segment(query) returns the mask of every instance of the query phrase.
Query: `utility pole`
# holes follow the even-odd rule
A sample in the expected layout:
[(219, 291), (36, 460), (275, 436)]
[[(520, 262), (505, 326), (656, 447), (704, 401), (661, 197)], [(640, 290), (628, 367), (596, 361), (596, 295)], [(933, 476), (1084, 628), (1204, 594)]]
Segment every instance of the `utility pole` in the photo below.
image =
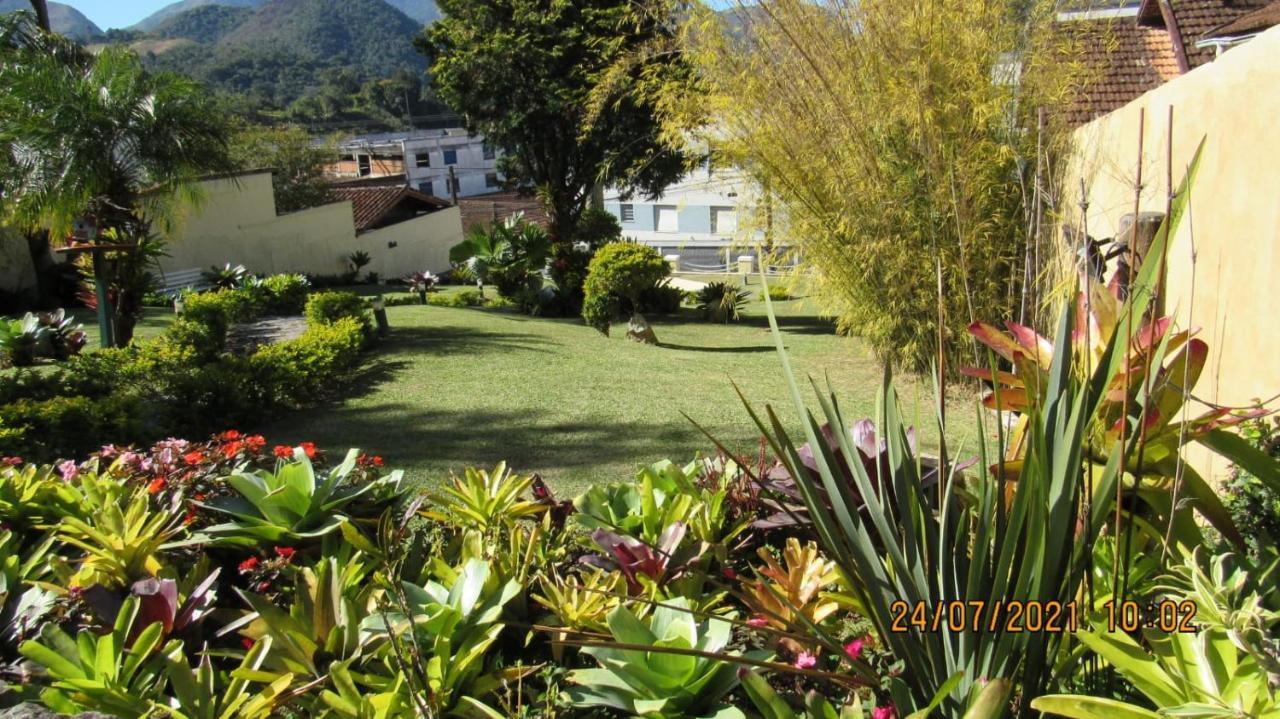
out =
[(448, 168), (448, 176), (449, 188), (452, 204), (456, 206), (458, 202), (458, 191), (457, 180), (454, 168), (451, 164)]
[(45, 32), (51, 32), (51, 28), (47, 0), (31, 0), (31, 4), (37, 18), (37, 23)]

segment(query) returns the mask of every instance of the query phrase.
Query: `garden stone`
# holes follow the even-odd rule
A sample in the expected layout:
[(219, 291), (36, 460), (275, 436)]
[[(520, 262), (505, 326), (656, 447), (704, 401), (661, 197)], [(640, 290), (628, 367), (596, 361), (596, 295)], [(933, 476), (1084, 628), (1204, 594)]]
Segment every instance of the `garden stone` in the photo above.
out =
[(302, 335), (306, 329), (306, 319), (300, 316), (274, 316), (263, 318), (250, 322), (233, 325), (228, 331), (227, 346), (230, 351), (239, 354), (251, 354), (261, 346), (294, 339)]
[(627, 332), (627, 338), (633, 341), (651, 345), (658, 345), (658, 340), (654, 331), (645, 318), (640, 313), (634, 313), (630, 319)]

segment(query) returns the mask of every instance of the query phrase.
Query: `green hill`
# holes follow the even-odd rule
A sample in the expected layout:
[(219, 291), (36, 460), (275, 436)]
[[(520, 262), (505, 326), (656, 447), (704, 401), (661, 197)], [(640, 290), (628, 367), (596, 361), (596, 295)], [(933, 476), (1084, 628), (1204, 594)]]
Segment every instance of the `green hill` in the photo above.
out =
[(415, 21), (423, 25), (432, 23), (441, 16), (434, 0), (387, 0), (387, 2)]
[[(103, 35), (103, 31), (95, 24), (73, 7), (57, 2), (48, 3), (51, 29), (59, 33), (83, 41), (97, 39)], [(32, 11), (31, 4), (26, 0), (0, 0), (0, 15), (20, 10)]]
[(156, 12), (134, 25), (131, 29), (146, 32), (154, 31), (160, 28), (165, 22), (185, 13), (202, 7), (215, 6), (246, 8), (255, 8), (261, 6), (266, 0), (180, 0), (162, 8)]
[(215, 43), (245, 23), (255, 13), (253, 8), (209, 4), (198, 7), (166, 19), (149, 34), (164, 39), (187, 39), (202, 43)]

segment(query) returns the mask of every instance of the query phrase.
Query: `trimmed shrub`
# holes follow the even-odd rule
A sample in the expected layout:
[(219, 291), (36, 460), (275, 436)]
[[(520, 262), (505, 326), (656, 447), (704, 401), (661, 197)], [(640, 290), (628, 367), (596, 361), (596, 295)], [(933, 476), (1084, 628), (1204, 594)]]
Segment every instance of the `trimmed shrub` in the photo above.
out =
[(456, 293), (442, 294), (430, 294), (427, 301), (428, 305), (435, 306), (458, 308), (465, 307), (476, 307), (484, 305), (484, 299), (477, 290), (467, 289)]
[(687, 296), (686, 292), (675, 287), (667, 285), (659, 285), (645, 290), (641, 295), (638, 309), (641, 313), (663, 315), (668, 315), (678, 313)]
[[(787, 301), (794, 299), (794, 297), (785, 286), (779, 285), (769, 285), (767, 291), (769, 299), (776, 302)], [(758, 302), (763, 302), (765, 297), (765, 293), (759, 293), (756, 298)]]
[(274, 314), (299, 314), (303, 312), (311, 286), (306, 277), (300, 274), (281, 274), (268, 277), (262, 280), (260, 286), (265, 290), (266, 296), (265, 311)]
[(252, 375), (268, 394), (264, 399), (268, 404), (291, 408), (297, 408), (329, 395), (340, 376), (358, 364), (360, 351), (365, 341), (365, 329), (358, 318), (347, 316), (328, 323), (313, 324), (302, 336), (290, 341), (263, 346), (249, 360)]
[(607, 336), (610, 324), (624, 308), (623, 302), (628, 301), (631, 308), (639, 307), (641, 297), (645, 291), (650, 290), (670, 274), (670, 267), (655, 248), (631, 242), (616, 242), (601, 247), (590, 263), (586, 282), (582, 315), (588, 324)]
[(372, 338), (374, 329), (373, 322), (364, 299), (351, 292), (327, 291), (312, 294), (306, 302), (305, 315), (309, 326), (332, 324), (344, 318), (354, 318), (360, 325), (366, 339)]
[(0, 455), (13, 455), (31, 458), (50, 458), (88, 453), (122, 437), (137, 437), (142, 424), (139, 398), (131, 393), (121, 391), (97, 398), (82, 396), (59, 396), (47, 399), (22, 399), (0, 406)]

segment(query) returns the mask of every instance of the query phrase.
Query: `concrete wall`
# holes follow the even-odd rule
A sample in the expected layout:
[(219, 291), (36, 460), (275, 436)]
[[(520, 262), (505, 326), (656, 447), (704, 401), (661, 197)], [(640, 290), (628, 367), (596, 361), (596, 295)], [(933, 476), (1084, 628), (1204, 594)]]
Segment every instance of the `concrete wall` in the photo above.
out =
[(411, 220), (361, 234), (356, 239), (356, 246), (368, 252), (373, 259), (367, 270), (378, 272), (385, 279), (399, 278), (415, 271), (427, 270), (438, 274), (450, 269), (449, 250), (464, 239), (459, 208), (451, 207)]
[(378, 272), (385, 278), (399, 277), (417, 270), (428, 269), (438, 272), (448, 269), (447, 252), (463, 236), (458, 208), (450, 208), (378, 230), (356, 235), (351, 203), (344, 201), (277, 217), (269, 174), (262, 173), (202, 183), (203, 200), (196, 208), (189, 208), (170, 238), (169, 256), (161, 260), (162, 271), (178, 271), (239, 263), (255, 273), (269, 274), (291, 272), (334, 274), (347, 270), (346, 256), (357, 250), (368, 251), (374, 262), (365, 270)]
[[(1088, 231), (1094, 237), (1111, 237), (1120, 218), (1133, 210), (1140, 108), (1146, 110), (1142, 210), (1164, 211), (1167, 191), (1165, 166), (1168, 108), (1174, 107), (1172, 153), (1175, 185), (1180, 179), (1202, 137), (1206, 141), (1197, 181), (1192, 190), (1189, 213), (1170, 249), (1167, 305), (1182, 327), (1197, 327), (1211, 349), (1209, 364), (1195, 391), (1196, 395), (1223, 404), (1238, 405), (1280, 393), (1280, 334), (1272, 291), (1280, 274), (1280, 135), (1276, 131), (1280, 110), (1280, 26), (1239, 47), (1226, 51), (1220, 58), (1138, 98), (1130, 104), (1079, 129), (1075, 134), (1076, 156), (1065, 187), (1078, 188), (1083, 178), (1089, 196)], [(1228, 467), (1196, 451), (1188, 456), (1201, 471), (1220, 478)], [(1068, 206), (1078, 213), (1077, 197), (1070, 197)]]

